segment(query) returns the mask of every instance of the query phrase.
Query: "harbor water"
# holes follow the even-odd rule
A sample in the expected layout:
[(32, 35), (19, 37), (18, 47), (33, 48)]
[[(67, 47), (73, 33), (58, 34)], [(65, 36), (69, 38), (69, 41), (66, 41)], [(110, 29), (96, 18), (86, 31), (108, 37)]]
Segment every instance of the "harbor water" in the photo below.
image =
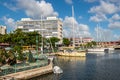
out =
[(41, 76), (31, 79), (32, 80), (120, 80), (120, 51), (113, 51), (115, 52), (107, 53), (88, 53), (86, 57), (56, 57), (55, 63), (63, 69), (63, 73), (61, 74), (52, 74), (54, 73), (48, 74)]

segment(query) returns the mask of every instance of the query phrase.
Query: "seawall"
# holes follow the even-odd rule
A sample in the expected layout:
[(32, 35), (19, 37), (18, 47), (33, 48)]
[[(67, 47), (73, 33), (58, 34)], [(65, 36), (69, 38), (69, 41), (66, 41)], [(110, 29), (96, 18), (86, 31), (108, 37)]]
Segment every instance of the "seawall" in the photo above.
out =
[(23, 80), (28, 79), (42, 75), (49, 73), (52, 73), (53, 71), (53, 64), (51, 60), (49, 64), (49, 65), (38, 68), (33, 69), (20, 72), (10, 74), (3, 76), (0, 77), (0, 80)]

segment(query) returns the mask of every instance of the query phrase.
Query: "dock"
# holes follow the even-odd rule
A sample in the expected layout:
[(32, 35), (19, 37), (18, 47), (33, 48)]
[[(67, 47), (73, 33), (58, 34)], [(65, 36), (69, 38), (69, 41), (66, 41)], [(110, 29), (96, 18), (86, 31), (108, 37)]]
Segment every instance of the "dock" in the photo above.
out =
[(9, 74), (4, 76), (0, 76), (0, 80), (23, 80), (28, 79), (39, 76), (49, 73), (52, 73), (53, 71), (53, 63), (51, 60), (50, 63), (46, 66), (41, 67), (33, 69), (23, 71), (15, 73)]

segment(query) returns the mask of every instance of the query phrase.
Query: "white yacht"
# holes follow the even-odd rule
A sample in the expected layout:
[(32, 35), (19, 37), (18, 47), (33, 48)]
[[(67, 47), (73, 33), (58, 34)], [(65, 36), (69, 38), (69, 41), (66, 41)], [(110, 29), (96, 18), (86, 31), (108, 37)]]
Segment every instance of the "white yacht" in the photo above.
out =
[(90, 48), (92, 49), (87, 49), (87, 52), (104, 52), (105, 50), (105, 48)]

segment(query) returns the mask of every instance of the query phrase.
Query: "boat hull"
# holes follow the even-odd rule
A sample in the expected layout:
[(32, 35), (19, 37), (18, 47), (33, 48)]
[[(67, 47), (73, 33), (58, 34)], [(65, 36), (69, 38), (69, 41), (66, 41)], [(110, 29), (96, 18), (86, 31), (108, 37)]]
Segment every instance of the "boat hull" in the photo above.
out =
[(105, 48), (95, 48), (93, 49), (89, 49), (86, 51), (91, 52), (104, 52), (105, 50)]
[(74, 52), (68, 53), (70, 52), (63, 52), (65, 53), (61, 52), (58, 52), (57, 55), (59, 56), (63, 56), (76, 57), (85, 57), (86, 56), (86, 52)]

